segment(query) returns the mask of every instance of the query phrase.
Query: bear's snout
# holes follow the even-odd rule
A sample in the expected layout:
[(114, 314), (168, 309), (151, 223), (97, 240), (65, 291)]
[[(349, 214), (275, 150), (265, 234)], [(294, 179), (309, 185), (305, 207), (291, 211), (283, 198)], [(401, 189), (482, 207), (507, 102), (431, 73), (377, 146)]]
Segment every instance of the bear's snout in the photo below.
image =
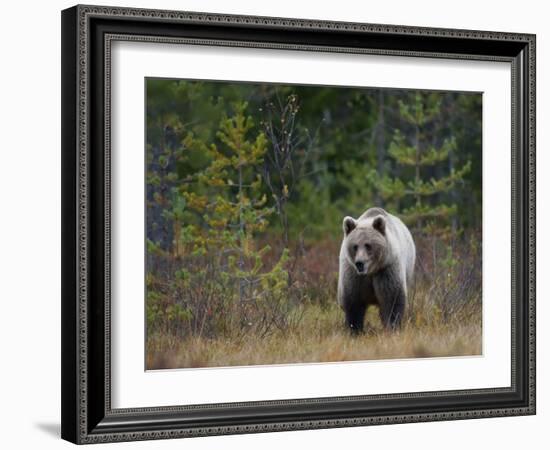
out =
[(356, 267), (358, 272), (361, 273), (363, 272), (365, 268), (365, 264), (363, 262), (359, 261), (355, 263)]

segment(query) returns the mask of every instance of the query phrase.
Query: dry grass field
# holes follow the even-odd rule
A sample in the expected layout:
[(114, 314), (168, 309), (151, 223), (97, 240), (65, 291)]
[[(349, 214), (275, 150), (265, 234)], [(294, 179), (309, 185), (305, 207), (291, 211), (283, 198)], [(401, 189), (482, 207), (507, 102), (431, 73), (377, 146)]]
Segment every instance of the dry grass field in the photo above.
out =
[[(452, 260), (434, 259), (428, 245), (421, 245), (417, 267), (417, 282), (411, 292), (402, 327), (399, 331), (386, 331), (379, 320), (377, 307), (371, 306), (365, 320), (365, 333), (353, 337), (344, 326), (344, 316), (336, 301), (337, 260), (323, 258), (323, 252), (334, 254), (338, 242), (329, 242), (310, 251), (305, 261), (329, 261), (324, 264), (305, 264), (295, 284), (303, 283), (299, 291), (299, 301), (275, 310), (274, 325), (270, 327), (244, 329), (238, 326), (227, 326), (231, 321), (230, 315), (243, 314), (238, 310), (219, 311), (225, 314), (223, 332), (205, 325), (193, 327), (190, 318), (163, 324), (147, 333), (147, 369), (188, 368), (349, 361), (401, 358), (411, 358), (480, 355), (482, 350), (482, 320), (480, 258), (475, 246), (458, 245)], [(277, 324), (278, 315), (285, 315), (281, 325)], [(170, 305), (174, 298), (166, 299)], [(324, 277), (320, 272), (330, 273)]]
[(366, 333), (360, 336), (352, 336), (342, 327), (342, 315), (336, 306), (323, 311), (313, 305), (305, 309), (305, 314), (313, 316), (298, 328), (285, 333), (275, 333), (262, 340), (192, 337), (182, 340), (168, 336), (154, 336), (148, 341), (147, 364), (148, 369), (185, 368), (323, 362), (353, 361), (382, 359), (481, 355), (481, 338), (480, 313), (470, 316), (467, 322), (457, 320), (447, 323), (437, 319), (423, 326), (416, 325), (409, 320), (399, 332), (388, 332), (382, 329), (375, 311), (371, 310), (366, 318), (370, 324)]

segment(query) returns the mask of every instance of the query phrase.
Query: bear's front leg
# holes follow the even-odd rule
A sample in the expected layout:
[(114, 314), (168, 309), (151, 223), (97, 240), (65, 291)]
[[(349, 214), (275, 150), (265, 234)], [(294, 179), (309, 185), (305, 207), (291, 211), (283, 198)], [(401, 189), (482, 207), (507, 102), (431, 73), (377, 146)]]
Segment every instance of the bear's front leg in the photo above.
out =
[(380, 312), (380, 317), (382, 322), (385, 327), (392, 330), (400, 327), (405, 309), (406, 299), (405, 290), (401, 280), (396, 271), (391, 268), (386, 268), (376, 274), (373, 280), (374, 289), (378, 301)]
[(353, 334), (360, 334), (363, 330), (363, 326), (366, 309), (367, 305), (358, 303), (354, 303), (347, 306), (345, 310), (346, 322), (347, 326)]

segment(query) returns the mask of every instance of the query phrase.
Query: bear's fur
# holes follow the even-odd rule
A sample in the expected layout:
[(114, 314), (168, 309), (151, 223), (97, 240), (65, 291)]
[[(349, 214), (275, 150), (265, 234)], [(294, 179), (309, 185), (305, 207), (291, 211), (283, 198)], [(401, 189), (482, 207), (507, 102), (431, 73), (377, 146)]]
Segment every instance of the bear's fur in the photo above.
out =
[(364, 318), (368, 305), (378, 305), (382, 322), (385, 327), (393, 329), (399, 326), (405, 310), (408, 289), (412, 283), (416, 253), (414, 241), (408, 229), (400, 219), (380, 208), (375, 207), (367, 210), (356, 220), (348, 216), (343, 219), (344, 238), (342, 242), (339, 259), (338, 301), (345, 313), (346, 323), (353, 333), (362, 331)]

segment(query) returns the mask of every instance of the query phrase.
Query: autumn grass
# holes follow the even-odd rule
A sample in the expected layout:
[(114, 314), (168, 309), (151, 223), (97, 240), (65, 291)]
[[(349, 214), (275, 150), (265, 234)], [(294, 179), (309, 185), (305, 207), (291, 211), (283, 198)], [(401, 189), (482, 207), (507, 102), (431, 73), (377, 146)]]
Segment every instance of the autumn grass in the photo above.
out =
[[(475, 236), (454, 243), (451, 250), (434, 252), (433, 241), (417, 239), (417, 261), (414, 284), (409, 290), (407, 305), (401, 329), (394, 331), (385, 330), (381, 324), (376, 306), (370, 306), (365, 319), (365, 333), (353, 337), (344, 325), (344, 314), (336, 302), (338, 260), (332, 256), (337, 254), (339, 243), (334, 239), (306, 248), (297, 264), (288, 298), (273, 309), (271, 302), (259, 307), (256, 315), (250, 314), (250, 323), (242, 321), (243, 310), (224, 307), (235, 303), (222, 301), (229, 291), (217, 290), (214, 296), (196, 295), (195, 311), (202, 312), (206, 322), (198, 321), (196, 325), (184, 314), (182, 320), (170, 316), (171, 307), (186, 296), (171, 288), (161, 289), (155, 285), (163, 295), (149, 300), (151, 305), (156, 305), (156, 321), (147, 330), (146, 353), (146, 369), (190, 368), (372, 360), (385, 359), (482, 355), (482, 321), (481, 260), (479, 241)], [(197, 285), (202, 289), (211, 277)], [(267, 319), (266, 325), (258, 326)]]
[[(422, 317), (409, 314), (401, 330), (393, 332), (384, 330), (379, 320), (377, 309), (372, 306), (367, 315), (365, 333), (359, 336), (353, 336), (343, 327), (343, 314), (337, 305), (322, 307), (313, 304), (305, 307), (300, 325), (290, 330), (274, 333), (262, 339), (246, 336), (239, 339), (225, 338), (209, 338), (192, 336), (182, 340), (163, 334), (152, 335), (148, 341), (147, 362), (148, 369), (186, 368), (322, 362), (354, 361), (383, 359), (480, 355), (482, 346), (481, 325), (481, 311), (445, 322), (436, 310)], [(431, 323), (424, 323), (427, 318)]]

